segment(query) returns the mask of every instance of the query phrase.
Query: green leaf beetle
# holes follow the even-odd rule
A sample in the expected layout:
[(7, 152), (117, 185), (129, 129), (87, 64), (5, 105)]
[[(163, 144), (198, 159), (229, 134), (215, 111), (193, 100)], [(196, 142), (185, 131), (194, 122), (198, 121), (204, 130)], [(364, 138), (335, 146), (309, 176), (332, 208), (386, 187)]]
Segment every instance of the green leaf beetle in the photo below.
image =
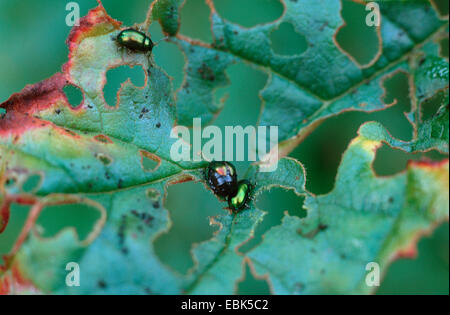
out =
[(238, 212), (248, 207), (248, 202), (252, 199), (251, 196), (253, 188), (253, 185), (247, 180), (240, 180), (237, 185), (237, 189), (235, 193), (228, 196), (228, 204), (230, 209), (234, 212)]
[(117, 35), (116, 40), (119, 46), (125, 47), (132, 51), (135, 51), (145, 53), (151, 52), (154, 46), (154, 44), (149, 36), (142, 32), (129, 27), (128, 29), (123, 30)]

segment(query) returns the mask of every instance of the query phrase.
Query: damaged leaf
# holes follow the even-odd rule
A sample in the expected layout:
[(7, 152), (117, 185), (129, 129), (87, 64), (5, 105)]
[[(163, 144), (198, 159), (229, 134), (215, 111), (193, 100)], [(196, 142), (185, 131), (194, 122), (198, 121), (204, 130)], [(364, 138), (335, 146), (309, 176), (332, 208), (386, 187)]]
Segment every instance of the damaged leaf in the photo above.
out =
[[(180, 90), (173, 91), (170, 79), (149, 54), (130, 53), (119, 48), (114, 38), (125, 27), (108, 15), (101, 4), (89, 12), (71, 32), (68, 39), (69, 59), (60, 72), (41, 82), (26, 87), (0, 105), (0, 233), (7, 227), (11, 203), (30, 205), (31, 209), (22, 231), (0, 270), (0, 293), (113, 294), (233, 294), (247, 261), (255, 273), (266, 278), (273, 294), (369, 293), (373, 290), (364, 283), (367, 262), (379, 262), (383, 273), (395, 258), (414, 256), (417, 239), (448, 218), (448, 161), (410, 163), (405, 171), (391, 177), (377, 177), (371, 168), (376, 152), (383, 143), (410, 152), (437, 150), (448, 154), (448, 60), (440, 56), (438, 40), (448, 35), (448, 22), (440, 17), (428, 2), (382, 2), (380, 33), (383, 49), (372, 64), (362, 68), (340, 49), (335, 40), (336, 33), (343, 24), (340, 1), (282, 1), (286, 8), (282, 17), (274, 22), (247, 28), (228, 22), (217, 13), (211, 0), (206, 1), (211, 10), (213, 43), (204, 43), (179, 34), (179, 10), (184, 2), (180, 0), (158, 0), (152, 4), (144, 26), (151, 20), (160, 22), (163, 30), (186, 56), (185, 78)], [(169, 152), (175, 140), (169, 136), (174, 125), (190, 125), (194, 117), (210, 123), (224, 106), (214, 98), (214, 91), (228, 84), (227, 67), (238, 62), (246, 62), (268, 74), (268, 82), (260, 93), (264, 103), (258, 125), (279, 127), (280, 155), (276, 172), (261, 172), (258, 165), (253, 165), (244, 176), (254, 185), (253, 200), (266, 190), (276, 187), (288, 189), (305, 198), (306, 219), (285, 215), (281, 225), (271, 228), (256, 246), (244, 254), (239, 249), (255, 235), (255, 230), (270, 209), (258, 209), (252, 201), (249, 208), (236, 214), (228, 213), (209, 219), (218, 229), (211, 239), (195, 245), (192, 250), (195, 266), (187, 275), (180, 275), (160, 261), (153, 247), (154, 241), (171, 227), (169, 213), (164, 207), (168, 186), (191, 180), (204, 182), (203, 171), (206, 162), (174, 162)], [(407, 116), (414, 128), (412, 139), (405, 141), (393, 138), (379, 123), (365, 123), (344, 154), (333, 192), (317, 197), (305, 189), (306, 173), (301, 163), (285, 156), (325, 119), (349, 110), (368, 111), (382, 110), (396, 103), (384, 104), (384, 80), (399, 72), (408, 73), (413, 107)], [(67, 228), (47, 239), (35, 224), (44, 207), (79, 203), (89, 205), (100, 214), (87, 238), (81, 240), (74, 228)], [(103, 96), (106, 71), (124, 65), (139, 67), (145, 75), (145, 86), (138, 87), (127, 81), (119, 88), (117, 105), (109, 107)], [(279, 56), (271, 49), (270, 34), (283, 23), (289, 23), (308, 43), (307, 51), (299, 55)], [(75, 261), (82, 271), (80, 288), (66, 286), (67, 265)], [(78, 87), (84, 96), (81, 104), (72, 109), (62, 89), (67, 85)], [(441, 107), (428, 118), (422, 114), (427, 102), (437, 95), (441, 97)], [(41, 178), (32, 190), (24, 190), (24, 183), (37, 173)], [(420, 16), (421, 23), (412, 22), (411, 15)]]
[(338, 171), (335, 187), (331, 193), (321, 196), (306, 196), (305, 207), (308, 213), (305, 219), (287, 215), (283, 219), (282, 225), (272, 228), (266, 235), (262, 243), (248, 254), (258, 274), (269, 276), (275, 294), (355, 294), (370, 293), (375, 288), (366, 285), (366, 265), (370, 262), (378, 263), (383, 274), (394, 259), (401, 257), (414, 257), (416, 253), (416, 242), (422, 235), (429, 234), (436, 225), (449, 219), (449, 196), (448, 192), (449, 174), (448, 160), (437, 163), (429, 162), (411, 162), (405, 171), (392, 177), (379, 177), (375, 175), (372, 165), (377, 150), (382, 144), (382, 139), (375, 139), (365, 133), (368, 128), (377, 126), (364, 125), (358, 137), (352, 141), (344, 155)]

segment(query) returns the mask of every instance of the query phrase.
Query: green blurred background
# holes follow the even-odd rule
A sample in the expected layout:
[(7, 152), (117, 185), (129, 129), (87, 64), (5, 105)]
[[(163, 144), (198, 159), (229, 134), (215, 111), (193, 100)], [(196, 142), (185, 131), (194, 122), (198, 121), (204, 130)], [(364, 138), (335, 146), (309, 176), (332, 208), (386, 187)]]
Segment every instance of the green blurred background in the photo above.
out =
[[(38, 1), (28, 0), (20, 1), (0, 0), (0, 41), (2, 45), (0, 52), (0, 103), (6, 100), (12, 93), (20, 91), (26, 84), (35, 83), (61, 70), (61, 65), (66, 62), (68, 53), (65, 41), (70, 29), (65, 23), (67, 1), (42, 0)], [(332, 189), (341, 156), (360, 125), (366, 121), (376, 120), (384, 124), (394, 136), (404, 140), (411, 139), (412, 127), (402, 113), (410, 109), (407, 80), (405, 74), (399, 74), (386, 81), (386, 103), (397, 98), (398, 104), (387, 110), (371, 114), (352, 112), (330, 119), (319, 127), (291, 154), (305, 165), (308, 175), (307, 189), (316, 194), (324, 194)], [(184, 274), (194, 265), (189, 252), (192, 244), (209, 239), (217, 228), (209, 226), (208, 217), (225, 213), (224, 207), (201, 183), (184, 183), (170, 187), (165, 206), (170, 212), (173, 223), (171, 230), (155, 241), (155, 249), (161, 260), (179, 273)], [(437, 229), (430, 237), (423, 238), (419, 244), (419, 255), (417, 259), (395, 261), (390, 269), (377, 293), (383, 294), (432, 293), (449, 294), (449, 226), (445, 224)], [(256, 125), (261, 105), (258, 93), (266, 83), (268, 75), (251, 65), (240, 63), (227, 69), (232, 84), (217, 91), (217, 98), (228, 95), (225, 107), (214, 124), (223, 127), (227, 125)], [(378, 51), (378, 43), (373, 29), (364, 25), (366, 11), (361, 5), (344, 0), (342, 15), (347, 24), (336, 36), (341, 46), (361, 64), (369, 63)], [(247, 27), (272, 21), (281, 16), (283, 7), (278, 0), (214, 0), (217, 10), (224, 18)], [(303, 200), (292, 193), (274, 188), (257, 199), (257, 206), (269, 212), (264, 221), (258, 228), (255, 239), (245, 246), (244, 250), (249, 250), (261, 240), (261, 235), (273, 226), (280, 224), (284, 212), (301, 217), (305, 215), (302, 205)], [(45, 236), (52, 236), (66, 226), (75, 225), (82, 239), (87, 234), (96, 218), (91, 209), (69, 208), (63, 217), (56, 207), (44, 211), (38, 222)], [(209, 11), (203, 0), (187, 0), (181, 14), (181, 34), (211, 42)], [(409, 159), (441, 159), (445, 156), (435, 152), (412, 155), (384, 146), (378, 153), (374, 166), (376, 172), (381, 175), (391, 175), (402, 171)], [(143, 21), (151, 0), (104, 0), (103, 4), (110, 15), (128, 25)], [(155, 62), (173, 77), (174, 89), (180, 86), (183, 76), (184, 57), (175, 45), (162, 41), (154, 50)], [(282, 55), (301, 54), (307, 47), (307, 43), (302, 35), (295, 32), (290, 24), (284, 24), (271, 35), (273, 51)], [(142, 70), (125, 66), (108, 72), (104, 93), (108, 104), (115, 104), (116, 93), (121, 83), (131, 78), (134, 84), (142, 85), (144, 81)], [(11, 222), (6, 231), (0, 237), (0, 254), (8, 252), (28, 212), (28, 207), (13, 205)], [(267, 283), (254, 277), (246, 267), (244, 280), (238, 284), (238, 293), (247, 294), (269, 293)], [(77, 105), (82, 100), (79, 90), (69, 88), (66, 92), (72, 105)], [(78, 0), (82, 16), (97, 4), (95, 0)], [(162, 37), (159, 25), (154, 22), (149, 31), (155, 42)], [(448, 13), (448, 1), (437, 1), (442, 14)], [(236, 163), (239, 174), (244, 174), (249, 162)], [(426, 114), (432, 115), (436, 109), (435, 104), (427, 104)], [(448, 57), (448, 39), (442, 43), (443, 51)]]

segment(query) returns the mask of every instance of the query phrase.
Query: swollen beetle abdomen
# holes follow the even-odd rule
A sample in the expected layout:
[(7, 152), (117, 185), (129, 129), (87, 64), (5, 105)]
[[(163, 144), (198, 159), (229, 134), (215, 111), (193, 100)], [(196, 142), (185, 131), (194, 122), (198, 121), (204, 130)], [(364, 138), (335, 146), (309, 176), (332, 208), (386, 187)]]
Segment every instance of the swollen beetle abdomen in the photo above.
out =
[(206, 179), (208, 184), (215, 194), (221, 197), (226, 197), (235, 192), (237, 185), (237, 176), (235, 168), (231, 163), (227, 162), (220, 162), (212, 161), (206, 169)]

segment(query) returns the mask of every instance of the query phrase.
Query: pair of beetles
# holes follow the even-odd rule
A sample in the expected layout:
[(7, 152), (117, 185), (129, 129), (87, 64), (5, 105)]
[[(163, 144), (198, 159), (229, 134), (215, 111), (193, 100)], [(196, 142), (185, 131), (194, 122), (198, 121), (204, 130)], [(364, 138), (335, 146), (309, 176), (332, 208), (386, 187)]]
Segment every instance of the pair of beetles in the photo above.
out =
[[(205, 176), (210, 187), (216, 195), (222, 198), (227, 198), (229, 208), (234, 212), (238, 212), (248, 206), (251, 197), (252, 184), (247, 180), (237, 181), (237, 175), (235, 167), (230, 162), (224, 162), (212, 161), (206, 169)], [(117, 36), (116, 40), (119, 45), (133, 51), (148, 53), (152, 51), (154, 44), (148, 36), (141, 32), (131, 28), (121, 31)]]
[(213, 161), (207, 166), (205, 173), (205, 177), (208, 184), (215, 194), (223, 198), (227, 198), (229, 207), (234, 212), (238, 212), (246, 208), (251, 198), (252, 184), (247, 180), (237, 181), (237, 175), (235, 167), (230, 162), (223, 162)]

